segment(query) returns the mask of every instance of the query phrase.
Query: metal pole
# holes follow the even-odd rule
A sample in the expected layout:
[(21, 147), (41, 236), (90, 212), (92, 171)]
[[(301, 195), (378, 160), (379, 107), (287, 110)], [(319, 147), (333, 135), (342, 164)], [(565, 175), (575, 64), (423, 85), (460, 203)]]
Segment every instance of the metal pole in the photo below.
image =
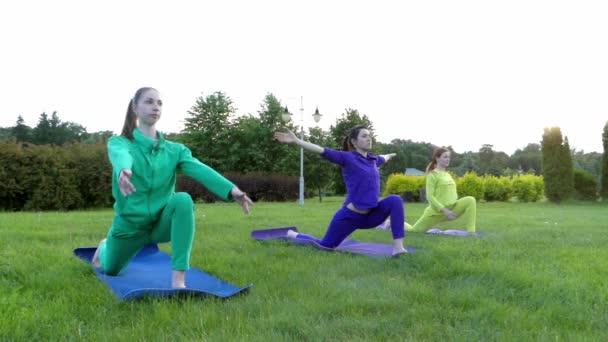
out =
[[(300, 161), (300, 168), (299, 191), (299, 203), (302, 207), (304, 204), (304, 154), (304, 150), (305, 149), (301, 148)], [(300, 138), (304, 141), (303, 118), (303, 110), (304, 112), (303, 105), (303, 96), (301, 96), (301, 105), (300, 109), (301, 115), (301, 134)]]

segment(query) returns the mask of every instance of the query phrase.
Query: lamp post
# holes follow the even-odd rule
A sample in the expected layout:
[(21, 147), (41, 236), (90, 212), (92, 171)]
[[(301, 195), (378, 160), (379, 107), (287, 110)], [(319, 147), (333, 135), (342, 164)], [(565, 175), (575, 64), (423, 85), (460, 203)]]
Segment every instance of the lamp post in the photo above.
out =
[[(302, 207), (304, 204), (304, 150), (301, 146), (300, 153), (300, 168), (299, 191), (299, 203)], [(304, 141), (304, 132), (303, 128), (304, 124), (304, 119), (303, 96), (300, 99), (300, 111), (301, 115), (300, 122), (300, 139)], [(283, 120), (286, 122), (290, 121), (292, 115), (286, 106), (284, 112), (282, 115)], [(318, 123), (320, 120), (322, 115), (319, 113), (318, 106), (312, 116), (315, 122)]]

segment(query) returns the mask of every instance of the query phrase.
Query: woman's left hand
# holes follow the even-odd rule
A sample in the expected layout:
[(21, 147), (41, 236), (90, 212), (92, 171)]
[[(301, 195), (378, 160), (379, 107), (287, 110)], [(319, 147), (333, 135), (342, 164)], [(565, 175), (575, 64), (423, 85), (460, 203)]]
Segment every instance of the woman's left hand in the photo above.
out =
[(387, 162), (391, 159), (396, 156), (396, 153), (391, 153), (389, 154), (383, 155), (383, 156), (385, 160), (385, 162)]
[(249, 197), (237, 187), (235, 187), (237, 186), (233, 187), (231, 191), (231, 195), (234, 200), (241, 205), (242, 208), (244, 213), (247, 214), (250, 212), (249, 206), (253, 206), (253, 203)]

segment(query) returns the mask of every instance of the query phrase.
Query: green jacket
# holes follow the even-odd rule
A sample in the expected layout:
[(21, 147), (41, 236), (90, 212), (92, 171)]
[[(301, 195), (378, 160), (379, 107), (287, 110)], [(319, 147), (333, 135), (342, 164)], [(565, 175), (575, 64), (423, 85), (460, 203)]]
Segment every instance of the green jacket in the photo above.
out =
[[(225, 200), (231, 201), (230, 191), (235, 185), (215, 171), (192, 156), (191, 151), (183, 145), (165, 140), (159, 132), (157, 140), (149, 138), (136, 128), (133, 132), (134, 141), (122, 136), (113, 136), (108, 143), (108, 150), (109, 158), (113, 168), (112, 185), (112, 193), (115, 200), (114, 208), (115, 212), (128, 222), (137, 225), (147, 225), (157, 221), (162, 211), (175, 192), (176, 173), (178, 169), (202, 184), (210, 191)], [(123, 196), (118, 185), (119, 174), (124, 169), (130, 169), (132, 173), (131, 181), (135, 187), (136, 191), (128, 196)]]

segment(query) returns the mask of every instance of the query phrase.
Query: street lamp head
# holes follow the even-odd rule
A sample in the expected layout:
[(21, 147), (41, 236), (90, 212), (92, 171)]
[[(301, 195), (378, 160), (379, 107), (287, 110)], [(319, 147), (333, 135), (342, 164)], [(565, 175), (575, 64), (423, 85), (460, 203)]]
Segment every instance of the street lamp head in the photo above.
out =
[(287, 106), (284, 108), (284, 112), (282, 114), (282, 118), (284, 122), (289, 122), (291, 119), (292, 114), (289, 112)]
[(314, 120), (317, 124), (320, 120), (322, 115), (319, 112), (318, 107), (317, 107), (313, 115)]

